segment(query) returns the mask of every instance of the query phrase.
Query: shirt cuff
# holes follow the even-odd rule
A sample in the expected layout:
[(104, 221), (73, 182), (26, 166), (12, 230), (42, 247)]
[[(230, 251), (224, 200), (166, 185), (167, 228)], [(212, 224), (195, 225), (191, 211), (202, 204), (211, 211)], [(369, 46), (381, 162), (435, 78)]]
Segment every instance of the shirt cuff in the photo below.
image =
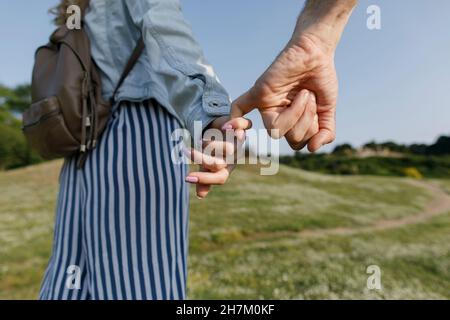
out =
[(218, 99), (208, 100), (204, 99), (199, 104), (189, 116), (186, 127), (191, 135), (193, 141), (198, 141), (203, 137), (203, 132), (211, 123), (211, 122), (220, 117), (230, 115), (231, 107), (230, 103), (227, 100), (226, 102), (222, 100), (220, 103)]

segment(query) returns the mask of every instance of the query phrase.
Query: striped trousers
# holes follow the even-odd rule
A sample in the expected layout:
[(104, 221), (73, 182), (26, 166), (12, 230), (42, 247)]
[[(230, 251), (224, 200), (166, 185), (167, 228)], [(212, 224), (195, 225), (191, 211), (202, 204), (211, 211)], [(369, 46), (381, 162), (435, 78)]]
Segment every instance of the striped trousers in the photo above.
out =
[(185, 299), (187, 271), (189, 200), (188, 188), (184, 180), (187, 173), (186, 165), (172, 163), (171, 153), (177, 142), (169, 140), (171, 133), (179, 127), (178, 122), (157, 103), (148, 101), (141, 103), (122, 103), (114, 109), (113, 114), (97, 148), (89, 155), (83, 169), (77, 169), (77, 157), (66, 159), (60, 175), (60, 187), (57, 205), (53, 249), (51, 258), (45, 274), (40, 293), (40, 300), (151, 300)]

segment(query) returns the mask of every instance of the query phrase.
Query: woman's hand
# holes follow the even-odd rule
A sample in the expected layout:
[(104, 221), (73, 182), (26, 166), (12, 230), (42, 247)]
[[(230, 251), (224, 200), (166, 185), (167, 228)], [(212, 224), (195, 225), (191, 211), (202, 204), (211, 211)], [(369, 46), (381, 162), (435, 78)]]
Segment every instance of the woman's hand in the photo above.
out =
[(205, 199), (213, 185), (222, 185), (226, 183), (232, 171), (234, 170), (237, 158), (237, 151), (242, 147), (245, 142), (245, 130), (250, 129), (252, 125), (251, 121), (241, 117), (230, 120), (230, 117), (220, 117), (213, 121), (209, 127), (204, 132), (202, 143), (202, 151), (194, 149), (187, 150), (187, 156), (196, 164), (200, 165), (200, 171), (190, 173), (185, 181), (196, 185), (197, 198), (201, 199)]

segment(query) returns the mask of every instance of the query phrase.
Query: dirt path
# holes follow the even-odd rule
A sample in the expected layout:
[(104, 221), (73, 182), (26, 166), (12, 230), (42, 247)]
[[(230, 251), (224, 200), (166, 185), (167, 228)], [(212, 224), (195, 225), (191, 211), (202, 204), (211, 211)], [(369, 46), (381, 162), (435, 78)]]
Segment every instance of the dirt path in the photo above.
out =
[(446, 192), (438, 185), (432, 182), (416, 181), (409, 181), (409, 183), (413, 185), (426, 189), (432, 196), (431, 200), (423, 210), (423, 211), (417, 214), (393, 220), (391, 219), (377, 221), (374, 225), (368, 227), (352, 228), (337, 228), (325, 230), (307, 230), (298, 232), (298, 235), (303, 238), (315, 238), (336, 235), (350, 235), (392, 229), (419, 223), (438, 215), (450, 212), (450, 195)]
[[(306, 230), (298, 232), (291, 232), (285, 231), (266, 233), (259, 233), (251, 236), (246, 240), (252, 241), (269, 237), (289, 237), (280, 241), (287, 243), (301, 239), (310, 239), (321, 238), (329, 236), (344, 236), (368, 233), (379, 231), (388, 230), (423, 222), (433, 217), (450, 212), (450, 194), (445, 191), (441, 186), (433, 182), (418, 181), (410, 180), (408, 183), (426, 190), (430, 193), (432, 197), (430, 201), (422, 211), (416, 214), (397, 219), (391, 219), (379, 220), (372, 225), (367, 227), (345, 228), (338, 228), (311, 230)], [(261, 246), (256, 241), (255, 246)], [(294, 238), (291, 236), (297, 236)]]

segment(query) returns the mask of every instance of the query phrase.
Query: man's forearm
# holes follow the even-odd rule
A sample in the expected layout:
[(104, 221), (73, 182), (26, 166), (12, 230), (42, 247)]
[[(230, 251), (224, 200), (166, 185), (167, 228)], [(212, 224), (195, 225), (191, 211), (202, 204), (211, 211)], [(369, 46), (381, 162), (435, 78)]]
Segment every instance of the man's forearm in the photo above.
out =
[(324, 44), (328, 50), (334, 51), (340, 39), (344, 29), (353, 10), (357, 3), (357, 0), (308, 0), (298, 20), (292, 41), (299, 41), (303, 35), (308, 35), (316, 38)]

